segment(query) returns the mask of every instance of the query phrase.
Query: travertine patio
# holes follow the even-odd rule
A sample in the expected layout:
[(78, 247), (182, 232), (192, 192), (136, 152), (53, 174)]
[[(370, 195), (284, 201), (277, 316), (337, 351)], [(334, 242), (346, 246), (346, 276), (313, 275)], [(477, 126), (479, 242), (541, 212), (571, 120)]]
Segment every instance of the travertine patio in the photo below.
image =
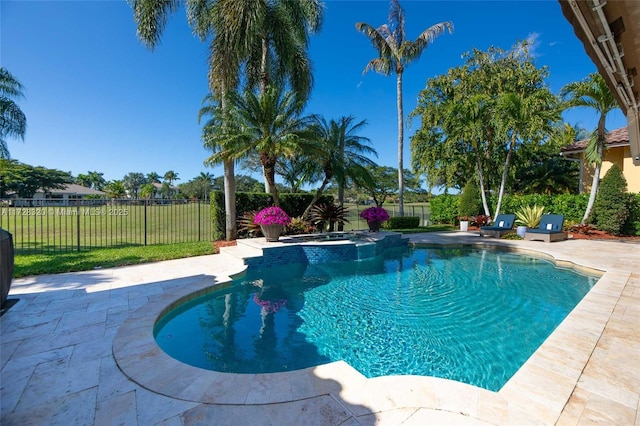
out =
[(410, 240), (419, 243), (500, 245), (553, 257), (558, 263), (602, 270), (604, 275), (586, 297), (508, 383), (497, 393), (450, 381), (430, 377), (396, 376), (367, 379), (342, 361), (297, 372), (268, 375), (229, 375), (196, 369), (169, 358), (153, 343), (152, 327), (159, 313), (170, 303), (187, 294), (224, 281), (244, 267), (234, 255), (222, 254), (135, 266), (67, 274), (40, 276), (14, 280), (9, 298), (20, 300), (0, 319), (0, 412), (2, 425), (181, 424), (279, 425), (462, 424), (594, 424), (640, 425), (640, 244), (573, 240), (551, 243), (481, 239), (477, 234), (456, 232), (410, 235)]

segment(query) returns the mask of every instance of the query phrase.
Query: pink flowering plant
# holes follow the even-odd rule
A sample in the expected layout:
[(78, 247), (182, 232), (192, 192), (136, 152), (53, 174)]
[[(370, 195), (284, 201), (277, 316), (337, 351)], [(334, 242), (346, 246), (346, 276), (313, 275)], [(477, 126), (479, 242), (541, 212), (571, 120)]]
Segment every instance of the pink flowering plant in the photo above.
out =
[(273, 207), (268, 207), (261, 210), (255, 215), (254, 222), (259, 225), (269, 225), (278, 224), (284, 226), (288, 225), (291, 221), (291, 219), (284, 210), (277, 206), (271, 206)]
[(378, 221), (383, 222), (389, 220), (389, 216), (387, 212), (384, 208), (380, 207), (370, 207), (360, 212), (360, 216), (368, 222)]

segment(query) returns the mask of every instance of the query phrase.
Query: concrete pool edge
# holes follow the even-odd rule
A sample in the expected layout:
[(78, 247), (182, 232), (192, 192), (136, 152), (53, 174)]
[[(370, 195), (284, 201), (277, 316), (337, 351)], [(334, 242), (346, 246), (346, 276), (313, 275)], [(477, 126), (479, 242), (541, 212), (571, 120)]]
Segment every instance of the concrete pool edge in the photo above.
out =
[[(609, 306), (615, 305), (630, 274), (626, 272), (606, 271), (607, 267), (601, 267), (605, 272), (598, 282), (581, 302), (500, 392), (496, 393), (461, 383), (431, 377), (395, 376), (366, 379), (344, 362), (333, 363), (296, 372), (261, 375), (239, 375), (213, 372), (192, 367), (172, 359), (159, 348), (153, 338), (153, 326), (163, 310), (180, 298), (211, 286), (206, 278), (197, 283), (182, 287), (178, 293), (159, 296), (134, 312), (119, 329), (113, 343), (113, 355), (123, 373), (132, 380), (148, 390), (174, 398), (212, 404), (264, 404), (274, 400), (293, 401), (313, 396), (330, 394), (344, 402), (358, 416), (358, 406), (374, 407), (373, 412), (382, 413), (388, 410), (408, 407), (447, 411), (490, 423), (553, 423), (559, 416), (573, 390), (582, 370), (589, 357), (611, 310), (585, 303), (586, 298), (607, 297)], [(571, 371), (572, 377), (564, 377), (560, 373), (557, 381), (548, 382), (538, 374), (541, 363), (548, 362), (557, 367), (554, 340), (560, 340), (560, 348), (569, 346), (573, 355), (577, 344), (579, 355), (575, 361), (577, 368)], [(596, 323), (589, 328), (588, 342), (566, 343), (567, 335), (574, 339), (576, 324), (580, 325), (580, 334), (585, 330), (583, 320), (567, 321), (579, 312), (588, 316), (587, 322)], [(563, 260), (561, 256), (553, 256), (542, 246), (524, 249), (551, 256), (556, 260)], [(552, 359), (548, 359), (549, 354), (536, 355), (548, 345)], [(535, 391), (536, 383), (545, 388), (542, 395)], [(563, 356), (561, 371), (570, 356)], [(596, 320), (592, 319), (594, 310), (601, 313)], [(482, 245), (494, 246), (493, 242), (483, 241)], [(580, 265), (592, 269), (593, 265)]]

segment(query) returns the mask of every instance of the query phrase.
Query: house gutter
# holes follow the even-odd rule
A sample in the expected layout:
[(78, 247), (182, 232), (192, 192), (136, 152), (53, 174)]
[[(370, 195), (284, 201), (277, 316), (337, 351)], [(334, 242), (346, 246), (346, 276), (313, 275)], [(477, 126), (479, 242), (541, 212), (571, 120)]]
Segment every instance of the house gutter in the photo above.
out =
[[(617, 94), (624, 104), (623, 109), (626, 113), (629, 133), (631, 155), (634, 166), (640, 166), (640, 121), (637, 101), (632, 89), (634, 82), (628, 75), (622, 61), (623, 54), (618, 48), (603, 10), (607, 1), (591, 0), (594, 5), (592, 9), (596, 14), (599, 21), (605, 33), (596, 37), (587, 22), (578, 4), (578, 0), (568, 0), (572, 11), (585, 35), (589, 44), (593, 49), (597, 58), (611, 83), (615, 88)], [(619, 73), (620, 79), (615, 77)]]

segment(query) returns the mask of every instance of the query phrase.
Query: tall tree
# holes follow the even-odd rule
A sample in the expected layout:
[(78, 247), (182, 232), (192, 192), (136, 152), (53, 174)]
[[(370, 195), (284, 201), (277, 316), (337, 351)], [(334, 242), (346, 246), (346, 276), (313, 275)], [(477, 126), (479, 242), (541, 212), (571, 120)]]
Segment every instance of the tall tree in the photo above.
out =
[(586, 107), (594, 109), (599, 115), (598, 123), (597, 127), (592, 134), (588, 143), (584, 151), (584, 160), (594, 165), (594, 172), (590, 195), (585, 213), (581, 221), (584, 225), (590, 216), (597, 195), (599, 184), (601, 167), (605, 145), (607, 131), (605, 127), (607, 114), (617, 108), (619, 108), (615, 99), (602, 76), (597, 73), (592, 73), (583, 80), (579, 82), (570, 83), (563, 87), (560, 92), (560, 96), (565, 99), (567, 108), (580, 107)]
[(491, 215), (486, 195), (490, 191), (502, 194), (506, 191), (507, 179), (513, 155), (519, 147), (543, 143), (547, 140), (554, 123), (559, 117), (556, 99), (543, 82), (547, 74), (546, 68), (536, 68), (527, 52), (526, 45), (518, 43), (509, 53), (492, 47), (486, 52), (475, 49), (464, 55), (465, 61), (464, 65), (449, 70), (447, 74), (430, 79), (420, 96), (417, 108), (411, 115), (421, 117), (421, 127), (412, 140), (412, 151), (414, 159), (414, 169), (427, 174), (427, 179), (431, 183), (443, 178), (449, 183), (453, 180), (459, 188), (465, 185), (474, 168), (480, 185), (485, 215)]
[(165, 181), (171, 186), (173, 185), (174, 181), (179, 180), (178, 173), (172, 170), (168, 170), (163, 176), (164, 181)]
[(106, 185), (106, 181), (103, 177), (103, 173), (102, 173), (95, 171), (89, 171), (87, 175), (90, 186), (94, 189), (102, 191), (105, 185)]
[(140, 187), (146, 183), (146, 179), (142, 173), (135, 172), (131, 172), (124, 176), (122, 181), (125, 188), (128, 191), (129, 195), (136, 199), (138, 198)]
[(126, 189), (124, 186), (123, 181), (119, 180), (115, 180), (108, 183), (106, 186), (105, 190), (109, 198), (115, 199), (124, 198), (126, 197)]
[(151, 172), (146, 175), (146, 182), (149, 183), (153, 184), (154, 183), (160, 183), (160, 179), (161, 177), (158, 173), (154, 172)]
[(453, 24), (447, 21), (436, 24), (423, 31), (415, 41), (405, 40), (405, 17), (404, 12), (398, 0), (392, 0), (388, 19), (388, 23), (375, 28), (366, 23), (360, 22), (356, 23), (356, 29), (366, 35), (378, 52), (379, 57), (371, 60), (365, 68), (364, 72), (373, 70), (388, 77), (392, 73), (396, 73), (398, 128), (398, 177), (399, 199), (399, 215), (404, 216), (404, 208), (403, 195), (404, 189), (403, 162), (404, 140), (404, 123), (402, 78), (405, 67), (410, 63), (418, 59), (430, 43), (446, 30), (453, 33)]
[[(247, 89), (243, 95), (231, 93), (229, 97), (230, 107), (228, 112), (218, 108), (207, 108), (200, 114), (212, 114), (212, 118), (205, 126), (203, 130), (205, 146), (221, 148), (205, 161), (211, 164), (217, 164), (227, 158), (239, 159), (258, 154), (264, 171), (264, 179), (268, 182), (275, 205), (279, 205), (278, 191), (275, 185), (275, 165), (278, 159), (292, 155), (306, 143), (305, 139), (309, 118), (299, 116), (301, 105), (291, 91), (284, 92), (278, 87), (270, 86), (265, 92), (258, 95)], [(226, 129), (215, 124), (223, 121), (227, 123)]]
[[(187, 0), (186, 5), (188, 22), (196, 35), (202, 40), (210, 39), (209, 71), (208, 75), (210, 89), (223, 104), (228, 91), (236, 88), (239, 80), (238, 76), (241, 59), (245, 57), (244, 53), (244, 35), (241, 28), (238, 28), (237, 22), (243, 22), (242, 15), (246, 9), (239, 0)], [(159, 42), (169, 15), (180, 7), (180, 0), (128, 0), (132, 7), (137, 25), (138, 38), (153, 51)], [(234, 161), (228, 158), (223, 161), (225, 185), (226, 239), (231, 240), (236, 238), (237, 232), (235, 202)]]
[(20, 163), (16, 160), (6, 159), (0, 159), (0, 198), (6, 196), (8, 192), (14, 192), (19, 198), (32, 198), (38, 189), (47, 192), (53, 189), (63, 189), (67, 183), (71, 183), (73, 179), (69, 173), (54, 169), (49, 169), (39, 166), (35, 167), (27, 164)]
[(7, 144), (7, 137), (24, 139), (27, 123), (25, 114), (21, 110), (14, 100), (25, 97), (23, 93), (24, 88), (20, 82), (4, 67), (0, 67), (0, 158), (9, 159), (10, 156)]
[(323, 169), (324, 177), (311, 202), (305, 211), (305, 215), (309, 212), (328, 184), (333, 180), (337, 184), (339, 205), (343, 205), (345, 188), (348, 181), (372, 181), (371, 175), (367, 169), (376, 165), (367, 155), (377, 156), (377, 152), (371, 147), (369, 138), (357, 134), (368, 124), (363, 120), (355, 123), (355, 116), (343, 116), (338, 119), (327, 122), (324, 117), (313, 116), (314, 122), (310, 128), (313, 139), (316, 143), (316, 148), (312, 156)]

